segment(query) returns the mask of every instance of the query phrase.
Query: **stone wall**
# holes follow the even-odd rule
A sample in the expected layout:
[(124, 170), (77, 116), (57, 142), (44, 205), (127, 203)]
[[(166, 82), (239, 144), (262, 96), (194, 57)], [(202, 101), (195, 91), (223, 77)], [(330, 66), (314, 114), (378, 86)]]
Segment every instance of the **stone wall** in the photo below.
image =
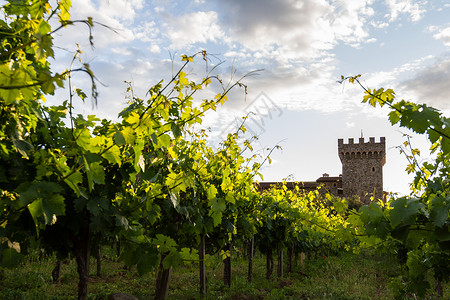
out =
[(359, 196), (364, 203), (369, 203), (371, 195), (376, 199), (383, 199), (383, 183), (382, 168), (385, 163), (386, 149), (385, 142), (385, 138), (381, 137), (379, 142), (375, 142), (375, 138), (371, 137), (367, 143), (364, 138), (360, 138), (358, 143), (355, 143), (353, 138), (349, 139), (346, 145), (343, 139), (338, 139), (338, 151), (340, 159), (342, 163), (342, 185), (344, 197), (350, 197), (355, 195)]

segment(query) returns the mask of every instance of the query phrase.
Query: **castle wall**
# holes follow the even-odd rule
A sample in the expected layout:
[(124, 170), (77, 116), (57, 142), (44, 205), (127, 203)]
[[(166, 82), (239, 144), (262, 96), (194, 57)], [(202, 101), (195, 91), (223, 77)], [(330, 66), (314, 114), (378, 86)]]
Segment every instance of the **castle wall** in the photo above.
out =
[(338, 139), (338, 151), (340, 159), (342, 163), (342, 184), (344, 197), (350, 197), (356, 195), (360, 196), (361, 200), (367, 204), (370, 200), (371, 195), (376, 199), (383, 199), (383, 181), (382, 168), (385, 163), (385, 138), (381, 137), (379, 143), (375, 142), (375, 138), (371, 137), (367, 143), (364, 138), (360, 138), (358, 143), (353, 142), (355, 141), (351, 137), (345, 145), (343, 139)]
[[(353, 138), (349, 138), (346, 145), (343, 139), (338, 139), (338, 152), (342, 165), (342, 174), (338, 177), (331, 177), (326, 173), (314, 182), (287, 182), (285, 186), (289, 189), (294, 189), (296, 185), (301, 190), (308, 192), (319, 188), (319, 192), (324, 193), (329, 192), (340, 197), (349, 197), (358, 196), (365, 204), (369, 204), (372, 195), (376, 200), (383, 199), (383, 174), (382, 169), (385, 163), (386, 155), (385, 137), (381, 137), (379, 142), (375, 142), (375, 137), (370, 137), (367, 143), (362, 137), (356, 144)], [(258, 190), (262, 191), (280, 183), (276, 182), (261, 182), (258, 186)]]

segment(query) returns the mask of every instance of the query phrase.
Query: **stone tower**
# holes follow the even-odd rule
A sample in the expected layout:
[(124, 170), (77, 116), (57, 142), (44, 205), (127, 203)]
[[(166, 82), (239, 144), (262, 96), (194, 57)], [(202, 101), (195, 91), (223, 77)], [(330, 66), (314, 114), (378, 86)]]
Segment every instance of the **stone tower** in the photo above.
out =
[(342, 163), (342, 188), (344, 197), (350, 197), (355, 195), (359, 196), (364, 203), (368, 203), (372, 195), (376, 200), (383, 199), (383, 185), (382, 168), (385, 163), (385, 137), (380, 137), (380, 142), (376, 143), (374, 137), (370, 137), (369, 142), (364, 142), (364, 138), (359, 138), (359, 143), (354, 143), (354, 138), (349, 138), (348, 144), (344, 144), (343, 139), (338, 139), (338, 151), (340, 159)]

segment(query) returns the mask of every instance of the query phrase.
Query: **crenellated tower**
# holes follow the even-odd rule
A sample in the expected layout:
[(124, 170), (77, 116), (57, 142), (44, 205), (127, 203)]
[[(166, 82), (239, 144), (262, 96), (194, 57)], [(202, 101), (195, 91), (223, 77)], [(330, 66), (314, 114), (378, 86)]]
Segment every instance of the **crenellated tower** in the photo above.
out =
[(349, 138), (348, 144), (344, 144), (344, 139), (338, 139), (338, 151), (340, 159), (342, 163), (342, 182), (343, 196), (348, 197), (358, 195), (364, 203), (368, 203), (372, 195), (376, 200), (383, 199), (383, 177), (382, 169), (385, 163), (386, 152), (385, 137), (380, 137), (380, 142), (375, 142), (375, 137), (370, 137), (368, 142), (365, 142), (363, 137), (359, 139), (359, 143), (354, 143), (354, 138)]

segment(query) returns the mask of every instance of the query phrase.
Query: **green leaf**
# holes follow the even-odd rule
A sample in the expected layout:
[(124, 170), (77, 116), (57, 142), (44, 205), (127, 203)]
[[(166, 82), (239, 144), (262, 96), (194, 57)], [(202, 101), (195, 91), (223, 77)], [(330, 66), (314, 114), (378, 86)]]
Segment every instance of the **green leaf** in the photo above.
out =
[(76, 94), (80, 97), (83, 102), (84, 102), (84, 101), (87, 97), (87, 96), (81, 89), (77, 88), (78, 89), (75, 89)]
[(78, 197), (81, 195), (86, 198), (85, 196), (80, 189), (78, 185), (82, 183), (83, 181), (83, 177), (81, 173), (79, 172), (74, 172), (64, 179), (64, 182), (70, 187), (71, 187)]
[(211, 204), (210, 204), (213, 211), (218, 211), (222, 212), (225, 211), (226, 207), (226, 202), (221, 198), (214, 198), (211, 200)]
[(57, 194), (50, 197), (40, 198), (37, 199), (28, 205), (29, 211), (36, 225), (38, 225), (38, 219), (40, 216), (44, 216), (44, 221), (46, 225), (55, 223), (57, 219), (53, 216), (59, 216), (65, 214), (65, 209), (64, 196)]
[(213, 226), (215, 227), (219, 225), (221, 223), (222, 219), (222, 212), (218, 211), (213, 211), (213, 214), (212, 212), (211, 216), (213, 220)]
[(400, 225), (402, 226), (398, 226), (391, 231), (391, 233), (392, 237), (399, 240), (403, 242), (405, 242), (408, 236), (410, 228), (410, 225)]
[(176, 250), (177, 243), (173, 239), (162, 234), (156, 234), (156, 239), (153, 240), (153, 244), (160, 248), (159, 249), (160, 253), (173, 252), (177, 251)]
[(419, 199), (415, 198), (409, 199), (405, 197), (394, 200), (391, 204), (392, 209), (389, 213), (391, 223), (394, 228), (401, 224), (409, 225), (415, 220), (415, 216), (418, 214), (421, 209), (425, 207), (425, 206)]
[(121, 215), (116, 215), (116, 225), (122, 227), (126, 230), (128, 230), (129, 226), (129, 225), (128, 221), (126, 217)]
[(103, 152), (102, 157), (109, 161), (112, 164), (118, 164), (120, 167), (122, 160), (121, 162), (121, 157), (120, 148), (116, 145), (114, 145), (104, 153)]
[(177, 124), (173, 123), (171, 125), (171, 130), (174, 135), (175, 138), (177, 138), (181, 136), (182, 134), (180, 127)]
[(16, 149), (24, 158), (28, 159), (28, 152), (34, 150), (34, 147), (28, 142), (24, 140), (20, 140), (16, 139), (13, 138), (12, 140), (14, 145)]
[(401, 116), (399, 112), (395, 110), (394, 110), (389, 113), (389, 120), (391, 123), (393, 125), (399, 122)]
[(211, 201), (211, 200), (215, 198), (218, 192), (215, 186), (214, 185), (210, 185), (207, 189), (207, 199)]
[(368, 205), (370, 206), (363, 206), (359, 209), (360, 217), (361, 215), (361, 220), (366, 224), (370, 222), (374, 223), (378, 223), (383, 217), (383, 212), (381, 208), (377, 203), (373, 202)]
[(193, 57), (192, 56), (182, 55), (181, 58), (182, 56), (182, 61), (191, 62), (193, 61)]
[(235, 204), (235, 195), (231, 192), (230, 192), (226, 194), (225, 198), (226, 202), (228, 202), (232, 204)]
[(158, 262), (158, 253), (155, 251), (146, 251), (146, 252), (139, 255), (139, 260), (137, 264), (137, 270), (140, 276), (142, 276), (150, 272), (154, 268), (155, 268)]
[(430, 211), (430, 218), (433, 222), (435, 226), (440, 227), (441, 227), (445, 224), (448, 219), (449, 212), (449, 208), (447, 206), (445, 201), (446, 199), (440, 196), (436, 197), (430, 201), (431, 206)]
[(133, 129), (129, 127), (126, 127), (122, 129), (121, 132), (122, 135), (125, 140), (125, 142), (129, 144), (133, 144), (135, 141), (135, 133)]
[(83, 197), (80, 197), (74, 200), (74, 207), (76, 212), (79, 213), (85, 208), (87, 203), (87, 199)]
[(9, 268), (13, 268), (17, 266), (20, 262), (22, 257), (22, 254), (18, 253), (15, 249), (11, 248), (5, 248), (1, 253), (1, 266), (4, 267)]
[(42, 19), (39, 25), (38, 30), (38, 31), (41, 35), (45, 35), (49, 32), (51, 31), (51, 27), (48, 23), (47, 21), (43, 20)]
[(87, 200), (86, 208), (95, 216), (100, 214), (103, 210), (108, 208), (108, 200), (102, 197), (92, 197)]
[(169, 269), (169, 268), (178, 266), (182, 261), (181, 255), (177, 252), (171, 252), (164, 258), (163, 263), (163, 268), (165, 269)]
[(169, 148), (171, 144), (171, 139), (169, 135), (165, 134), (164, 134), (158, 137), (158, 144), (166, 148)]
[(448, 241), (450, 241), (450, 235), (449, 226), (445, 226), (441, 227), (437, 227), (435, 230), (436, 237), (439, 241), (443, 242)]
[(6, 105), (10, 105), (14, 103), (22, 98), (22, 96), (19, 90), (17, 89), (0, 89), (0, 95), (4, 100)]
[(60, 216), (65, 214), (65, 200), (63, 196), (59, 194), (55, 194), (50, 198), (44, 198), (43, 201), (42, 205), (44, 212), (46, 223), (47, 224), (49, 224), (53, 222), (53, 215)]
[(103, 166), (99, 163), (101, 162), (94, 162), (89, 165), (90, 169), (90, 171), (92, 174), (92, 178), (95, 183), (101, 184), (105, 184), (105, 174)]
[(124, 136), (122, 132), (118, 130), (117, 129), (114, 135), (114, 140), (117, 145), (122, 145), (126, 144), (126, 141)]
[(23, 183), (19, 186), (17, 190), (20, 196), (20, 200), (23, 205), (27, 205), (37, 199), (43, 199), (51, 196), (55, 193), (59, 193), (63, 191), (63, 188), (59, 184), (52, 182), (42, 181), (37, 182), (29, 182)]
[[(442, 136), (441, 147), (443, 152), (446, 153), (450, 153), (450, 139), (444, 136)], [(446, 128), (442, 131), (448, 136), (450, 136), (450, 128)]]
[(39, 198), (28, 205), (28, 209), (33, 219), (35, 224), (38, 225), (38, 217), (39, 217), (44, 213), (43, 206), (43, 202), (42, 198)]
[(90, 150), (91, 136), (91, 134), (89, 130), (85, 128), (78, 129), (78, 128), (74, 130), (74, 135), (76, 138), (76, 143), (82, 148), (88, 151)]
[(70, 20), (70, 15), (69, 10), (71, 6), (71, 0), (60, 0), (59, 5), (60, 3), (60, 11), (59, 16), (62, 21), (66, 21)]

